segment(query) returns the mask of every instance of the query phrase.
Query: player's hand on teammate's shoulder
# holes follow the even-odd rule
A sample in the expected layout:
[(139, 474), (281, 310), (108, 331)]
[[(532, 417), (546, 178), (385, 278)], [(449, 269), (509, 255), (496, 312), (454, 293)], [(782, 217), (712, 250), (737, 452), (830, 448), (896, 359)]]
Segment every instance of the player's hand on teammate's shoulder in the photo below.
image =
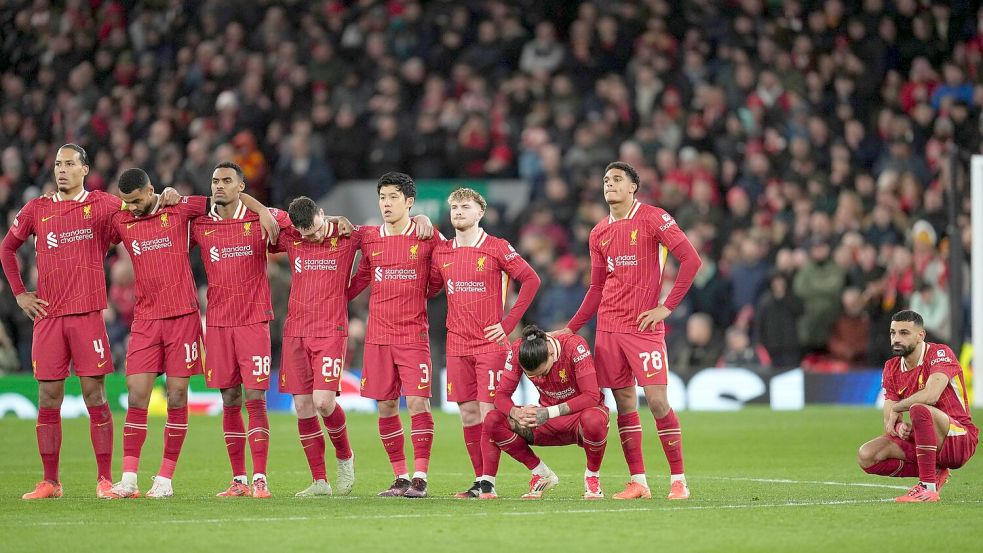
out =
[(162, 192), (160, 197), (161, 199), (161, 206), (166, 207), (175, 205), (181, 200), (182, 196), (172, 187), (166, 187)]
[(258, 214), (262, 232), (262, 236), (268, 243), (272, 244), (276, 242), (279, 234), (280, 228), (275, 218), (268, 209), (264, 209)]
[(27, 315), (33, 321), (41, 317), (48, 316), (45, 307), (50, 304), (45, 300), (38, 298), (35, 292), (24, 292), (16, 297), (17, 304)]
[(338, 234), (339, 236), (346, 237), (351, 236), (354, 231), (354, 225), (350, 221), (350, 220), (343, 216), (328, 217), (329, 222), (336, 225)]
[(434, 234), (434, 227), (432, 221), (425, 215), (421, 214), (413, 217), (413, 219), (417, 226), (416, 234), (418, 239), (425, 240), (430, 239)]
[(659, 322), (661, 322), (671, 314), (671, 311), (663, 305), (660, 305), (652, 309), (643, 312), (638, 316), (636, 320), (639, 324), (639, 332), (643, 332), (647, 329), (654, 329)]
[(567, 327), (563, 327), (563, 328), (549, 332), (548, 331), (547, 335), (555, 338), (564, 335), (573, 334), (572, 330)]

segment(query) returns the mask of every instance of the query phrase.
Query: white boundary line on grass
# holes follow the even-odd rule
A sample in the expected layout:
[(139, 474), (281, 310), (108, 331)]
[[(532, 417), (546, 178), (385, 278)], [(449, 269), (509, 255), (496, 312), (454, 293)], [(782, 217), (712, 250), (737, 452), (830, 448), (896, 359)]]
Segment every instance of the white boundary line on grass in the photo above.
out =
[(775, 479), (740, 477), (727, 477), (704, 476), (694, 479), (697, 480), (701, 479), (716, 480), (739, 481), (767, 483), (794, 484), (843, 486), (905, 490), (910, 490), (910, 487), (884, 484), (825, 481), (806, 481), (787, 479)]
[[(129, 520), (127, 524), (169, 524), (223, 524), (247, 522), (282, 522), (305, 521), (403, 519), (480, 517), (501, 515), (506, 516), (550, 516), (558, 514), (579, 514), (602, 515), (607, 513), (688, 511), (758, 509), (800, 507), (855, 505), (894, 502), (893, 499), (875, 499), (871, 500), (849, 500), (802, 502), (754, 503), (715, 505), (672, 506), (601, 509), (596, 508), (498, 512), (409, 513), (401, 514), (327, 516), (321, 517), (309, 516), (267, 517), (204, 519), (185, 519)], [(53, 526), (110, 525), (120, 524), (115, 520), (68, 520), (64, 521), (40, 521), (28, 523), (17, 521), (18, 526), (48, 527)], [(952, 503), (967, 503), (957, 501)]]

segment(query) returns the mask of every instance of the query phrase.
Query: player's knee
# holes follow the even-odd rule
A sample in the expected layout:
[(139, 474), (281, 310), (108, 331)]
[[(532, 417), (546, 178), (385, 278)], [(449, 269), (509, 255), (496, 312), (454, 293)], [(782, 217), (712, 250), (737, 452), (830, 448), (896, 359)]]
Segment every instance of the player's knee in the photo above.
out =
[(584, 437), (593, 442), (598, 442), (604, 439), (607, 435), (609, 424), (609, 416), (606, 412), (593, 408), (585, 411), (581, 416), (581, 426)]
[(507, 428), (507, 418), (505, 414), (496, 409), (489, 412), (486, 416), (482, 424), (485, 431), (491, 433), (500, 428)]
[(873, 452), (867, 446), (862, 446), (858, 449), (857, 456), (857, 464), (866, 472), (869, 467), (876, 463)]
[(913, 422), (916, 420), (931, 420), (932, 416), (931, 411), (927, 405), (919, 403), (917, 403), (910, 406), (909, 411), (911, 417)]
[(323, 397), (319, 397), (314, 400), (314, 406), (320, 416), (325, 417), (330, 416), (336, 407), (335, 397), (331, 395), (328, 395)]
[(659, 398), (654, 398), (648, 399), (648, 406), (653, 415), (656, 419), (660, 419), (668, 415), (670, 408), (667, 398)]
[(241, 390), (237, 387), (224, 389), (221, 391), (224, 407), (230, 407), (241, 406)]
[(177, 409), (184, 408), (187, 404), (187, 390), (170, 390), (167, 394), (167, 409)]

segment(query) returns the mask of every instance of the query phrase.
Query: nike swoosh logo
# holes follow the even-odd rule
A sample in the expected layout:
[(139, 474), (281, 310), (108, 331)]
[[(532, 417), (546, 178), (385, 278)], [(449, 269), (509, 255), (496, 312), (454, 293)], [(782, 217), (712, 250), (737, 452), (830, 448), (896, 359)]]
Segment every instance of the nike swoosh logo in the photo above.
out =
[(670, 441), (668, 442), (668, 446), (670, 447), (674, 446), (679, 443), (679, 440), (675, 440), (677, 441)]
[(418, 385), (418, 390), (423, 390), (429, 388), (429, 384), (425, 384), (427, 385)]
[(126, 226), (127, 229), (129, 229), (137, 224), (138, 223), (128, 223)]
[(898, 395), (900, 395), (904, 393), (907, 388), (908, 387), (904, 387), (898, 390)]
[(495, 397), (496, 393), (497, 392), (489, 392), (489, 397)]
[(383, 253), (382, 251), (377, 251), (379, 252), (372, 252), (371, 255), (373, 257), (377, 256)]
[(601, 244), (602, 247), (606, 246), (611, 240), (612, 239), (607, 239), (609, 240), (602, 241)]
[(186, 365), (186, 368), (189, 369), (193, 368), (195, 365), (195, 363), (190, 363)]
[(252, 441), (256, 442), (265, 441), (267, 440), (264, 438), (257, 438)]
[(134, 436), (138, 434), (139, 433), (126, 433), (124, 432), (123, 436), (125, 437)]
[(650, 378), (658, 374), (658, 371), (651, 373), (646, 373), (646, 377), (649, 378)]
[(167, 436), (170, 437), (180, 437), (183, 435), (181, 434), (174, 434), (168, 433)]
[(326, 383), (327, 383), (331, 382), (337, 379), (332, 378), (325, 378), (324, 381)]
[(211, 235), (212, 234), (218, 230), (216, 229), (212, 230), (208, 230), (204, 231), (204, 235), (207, 236)]
[(56, 216), (48, 216), (46, 217), (42, 217), (41, 220), (43, 222), (45, 222), (55, 217)]
[(446, 268), (453, 264), (453, 262), (448, 262), (450, 263), (444, 263), (442, 264), (442, 268)]
[(300, 240), (296, 241), (293, 241), (293, 245), (296, 246), (302, 243), (302, 241)]
[(256, 381), (257, 383), (262, 382), (263, 382), (269, 379), (269, 377), (265, 377), (261, 378), (257, 378)]
[(108, 361), (108, 360), (98, 363), (97, 366), (98, 368), (102, 368)]
[(303, 448), (305, 449), (314, 445), (316, 445), (312, 443), (310, 444), (304, 445)]

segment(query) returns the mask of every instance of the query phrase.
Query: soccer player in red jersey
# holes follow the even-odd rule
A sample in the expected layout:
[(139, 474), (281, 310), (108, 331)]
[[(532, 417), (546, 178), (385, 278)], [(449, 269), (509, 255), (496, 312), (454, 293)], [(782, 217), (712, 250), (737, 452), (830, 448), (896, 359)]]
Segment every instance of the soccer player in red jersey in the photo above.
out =
[[(613, 162), (607, 166), (604, 176), (604, 196), (611, 214), (595, 226), (588, 237), (592, 269), (590, 287), (579, 310), (559, 334), (577, 331), (597, 313), (595, 355), (599, 385), (612, 390), (618, 411), (618, 424), (622, 447), (630, 471), (630, 480), (625, 490), (614, 495), (615, 499), (651, 498), (651, 493), (646, 480), (642, 447), (641, 423), (637, 410), (636, 383), (643, 388), (648, 405), (655, 419), (663, 449), (669, 463), (671, 483), (668, 499), (686, 499), (690, 496), (684, 473), (681, 431), (678, 419), (668, 402), (666, 389), (668, 366), (663, 321), (683, 299), (701, 265), (699, 255), (670, 214), (661, 208), (640, 203), (634, 197), (640, 184), (638, 174), (631, 165), (623, 162)], [(660, 303), (663, 273), (669, 251), (679, 260), (680, 266), (673, 288), (664, 302)]]
[[(232, 467), (233, 479), (229, 486), (219, 497), (250, 496), (260, 498), (270, 497), (266, 472), (270, 434), (265, 394), (268, 389), (271, 370), (271, 343), (269, 323), (273, 316), (270, 288), (267, 276), (267, 244), (259, 228), (259, 215), (247, 209), (240, 197), (245, 185), (242, 169), (235, 162), (221, 162), (214, 168), (211, 184), (211, 209), (206, 217), (196, 217), (191, 224), (191, 239), (199, 248), (208, 281), (206, 313), (205, 349), (208, 353), (208, 362), (205, 368), (205, 385), (221, 390), (223, 401), (223, 423), (224, 437)], [(247, 439), (252, 453), (253, 470), (252, 489), (245, 470), (245, 451)], [(289, 227), (290, 222), (285, 211), (269, 209), (281, 228)], [(249, 419), (249, 431), (245, 427), (242, 414), (243, 396)]]
[[(884, 476), (903, 477), (918, 476), (919, 482), (905, 495), (895, 499), (899, 502), (935, 502), (940, 500), (939, 492), (952, 470), (962, 467), (974, 454), (978, 441), (979, 430), (972, 422), (962, 369), (954, 352), (946, 345), (925, 342), (924, 320), (917, 312), (906, 310), (894, 314), (890, 327), (890, 336), (894, 357), (885, 363), (882, 380), (884, 391), (884, 434), (862, 445), (858, 454), (858, 463), (865, 472)], [(909, 412), (910, 424), (904, 421), (903, 414)]]
[[(507, 453), (532, 471), (529, 489), (522, 499), (539, 499), (547, 491), (559, 483), (559, 477), (530, 449), (530, 444), (541, 446), (579, 445), (585, 450), (587, 461), (584, 499), (600, 499), (604, 497), (599, 482), (599, 471), (606, 445), (609, 417), (596, 377), (595, 368), (587, 343), (580, 335), (566, 334), (555, 337), (549, 336), (534, 325), (523, 329), (522, 337), (513, 343), (494, 401), (496, 409), (487, 414), (483, 426), (493, 448)], [(519, 384), (520, 374), (516, 364), (540, 393), (539, 405), (516, 406), (511, 398)], [(493, 477), (498, 471), (498, 457), (485, 455), (484, 471)], [(481, 481), (481, 499), (493, 499), (497, 496), (491, 482)]]
[[(442, 287), (446, 290), (448, 305), (447, 326), (447, 400), (458, 403), (463, 427), (465, 445), (473, 466), (475, 481), (469, 489), (457, 494), (457, 498), (476, 498), (481, 494), (480, 483), (483, 479), (494, 485), (495, 476), (482, 473), (482, 444), (489, 441), (482, 438), (482, 423), (487, 413), (494, 408), (495, 391), (509, 350), (508, 337), (529, 307), (541, 283), (537, 274), (506, 240), (488, 235), (479, 225), (487, 206), (486, 200), (474, 189), (460, 187), (448, 197), (451, 220), (456, 232), (455, 239), (441, 242), (434, 251), (428, 295), (433, 295)], [(506, 317), (504, 307), (510, 277), (520, 283), (520, 292), (515, 304)], [(499, 450), (491, 447), (493, 456)]]
[[(437, 239), (422, 239), (417, 236), (417, 223), (408, 216), (416, 197), (416, 187), (412, 178), (403, 173), (391, 172), (381, 176), (376, 186), (384, 224), (379, 227), (360, 227), (362, 255), (358, 271), (349, 286), (348, 299), (354, 298), (371, 284), (371, 291), (361, 387), (361, 395), (378, 401), (380, 436), (396, 477), (391, 487), (378, 495), (387, 497), (402, 496), (413, 498), (426, 497), (428, 469), (434, 429), (430, 405), (432, 376), (426, 303), (432, 252), (438, 243)], [(411, 421), (415, 471), (411, 481), (404, 452), (404, 435), (399, 413), (399, 399), (405, 395)]]
[(335, 223), (329, 220), (313, 200), (304, 196), (291, 201), (288, 211), (292, 227), (282, 231), (273, 250), (288, 253), (292, 275), (287, 317), (285, 322), (280, 374), (280, 392), (293, 394), (300, 438), (314, 481), (308, 488), (297, 493), (298, 498), (332, 495), (332, 489), (327, 481), (325, 467), (325, 442), (318, 416), (322, 418), (336, 453), (337, 465), (336, 492), (341, 495), (350, 494), (355, 482), (353, 453), (348, 438), (345, 412), (335, 399), (341, 391), (342, 374), (345, 364), (348, 331), (347, 288), (360, 242), (358, 235), (337, 236)]
[[(154, 382), (159, 374), (167, 374), (166, 385), (168, 413), (164, 431), (164, 451), (160, 470), (147, 497), (164, 498), (173, 495), (171, 479), (187, 432), (187, 392), (190, 375), (201, 373), (202, 342), (198, 300), (189, 262), (190, 221), (210, 212), (209, 198), (200, 196), (185, 197), (175, 206), (163, 207), (146, 173), (140, 169), (127, 169), (120, 177), (119, 192), (128, 209), (114, 214), (111, 221), (114, 242), (122, 242), (132, 261), (136, 280), (136, 307), (126, 359), (128, 406), (123, 436), (124, 459), (122, 480), (114, 485), (110, 493), (113, 498), (138, 497), (137, 475), (140, 453), (147, 434), (147, 410)], [(279, 231), (277, 224), (267, 209), (246, 194), (240, 194), (246, 207), (260, 213), (263, 231), (272, 237)]]
[[(62, 435), (60, 409), (64, 398), (64, 383), (72, 366), (79, 377), (84, 401), (90, 415), (90, 435), (97, 462), (97, 497), (105, 497), (112, 485), (113, 421), (105, 393), (104, 376), (115, 370), (101, 310), (106, 308), (107, 298), (103, 262), (110, 245), (109, 222), (113, 214), (122, 210), (122, 202), (115, 196), (98, 191), (88, 191), (83, 186), (89, 167), (86, 152), (77, 144), (66, 144), (57, 151), (54, 167), (57, 195), (30, 200), (18, 214), (2, 243), (2, 267), (18, 305), (34, 321), (32, 355), (33, 373), (39, 384), (39, 408), (36, 434), (45, 476), (33, 491), (23, 495), (23, 499), (57, 498), (63, 495), (58, 473)], [(32, 234), (36, 237), (35, 243), (38, 283), (36, 292), (27, 292), (20, 273), (16, 253)]]

